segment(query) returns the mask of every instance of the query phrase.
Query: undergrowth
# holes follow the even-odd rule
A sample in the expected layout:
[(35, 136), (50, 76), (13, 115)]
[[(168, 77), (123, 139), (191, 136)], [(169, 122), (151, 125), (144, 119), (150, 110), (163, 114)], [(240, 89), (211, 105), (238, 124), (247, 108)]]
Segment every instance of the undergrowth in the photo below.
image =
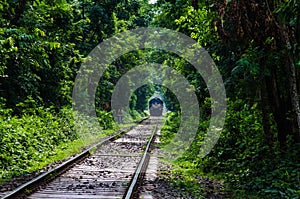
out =
[[(173, 182), (178, 185), (190, 190), (192, 194), (201, 192), (201, 188), (195, 186), (195, 179), (197, 175), (208, 176), (211, 178), (218, 178), (223, 180), (229, 193), (231, 198), (280, 198), (293, 199), (300, 198), (300, 164), (299, 160), (300, 148), (299, 144), (289, 144), (286, 150), (282, 150), (276, 140), (272, 146), (268, 146), (263, 130), (261, 114), (256, 104), (252, 105), (246, 105), (241, 99), (233, 102), (229, 101), (227, 111), (226, 122), (221, 135), (217, 143), (209, 154), (202, 159), (198, 156), (200, 147), (203, 142), (209, 122), (208, 120), (204, 120), (200, 121), (199, 128), (196, 138), (185, 153), (173, 163), (175, 168), (172, 173)], [(180, 113), (172, 113), (168, 116), (166, 124), (162, 129), (162, 145), (171, 142), (178, 129)], [(277, 129), (273, 126), (274, 130)]]
[(70, 111), (65, 108), (61, 109), (58, 113), (52, 108), (45, 108), (42, 107), (34, 109), (28, 109), (23, 112), (21, 116), (16, 115), (12, 117), (11, 110), (7, 109), (1, 109), (2, 113), (0, 116), (0, 152), (1, 150), (0, 159), (0, 179), (5, 179), (28, 172), (38, 167), (39, 162), (46, 162), (48, 157), (53, 156), (58, 146), (70, 141), (76, 140), (77, 136), (74, 130), (74, 126)]
[(11, 109), (5, 108), (4, 103), (0, 104), (0, 152), (0, 184), (18, 176), (27, 175), (40, 169), (51, 163), (66, 159), (72, 155), (79, 153), (82, 149), (113, 133), (120, 128), (123, 128), (144, 117), (146, 115), (135, 112), (134, 120), (128, 120), (126, 124), (117, 125), (113, 120), (112, 113), (105, 111), (97, 111), (97, 120), (90, 117), (81, 115), (75, 112), (70, 107), (65, 107), (58, 110), (54, 107), (35, 107), (33, 99), (28, 99), (27, 101), (18, 105), (23, 112), (15, 115)]

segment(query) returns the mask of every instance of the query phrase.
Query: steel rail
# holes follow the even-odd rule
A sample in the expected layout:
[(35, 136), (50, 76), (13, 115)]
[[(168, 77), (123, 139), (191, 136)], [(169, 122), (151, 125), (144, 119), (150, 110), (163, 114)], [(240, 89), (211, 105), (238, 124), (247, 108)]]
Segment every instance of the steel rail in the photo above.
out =
[[(134, 125), (129, 128), (125, 130), (122, 130), (114, 135), (111, 136), (93, 145), (79, 154), (72, 158), (64, 162), (58, 166), (34, 178), (26, 183), (23, 184), (18, 187), (1, 198), (2, 199), (10, 199), (23, 198), (27, 195), (32, 193), (32, 190), (34, 190), (43, 184), (42, 182), (49, 181), (53, 179), (59, 175), (67, 170), (75, 164), (85, 159), (91, 155), (93, 150), (98, 148), (104, 144), (117, 139), (128, 131), (132, 130), (136, 125)], [(147, 117), (137, 122), (137, 124), (139, 124), (149, 118)]]
[(136, 193), (135, 192), (138, 186), (139, 182), (139, 180), (141, 180), (143, 175), (144, 175), (148, 166), (149, 160), (150, 159), (149, 150), (151, 146), (154, 141), (155, 136), (157, 129), (157, 123), (152, 133), (150, 140), (149, 140), (145, 150), (137, 168), (134, 175), (126, 192), (124, 195), (123, 199), (129, 199), (134, 198)]

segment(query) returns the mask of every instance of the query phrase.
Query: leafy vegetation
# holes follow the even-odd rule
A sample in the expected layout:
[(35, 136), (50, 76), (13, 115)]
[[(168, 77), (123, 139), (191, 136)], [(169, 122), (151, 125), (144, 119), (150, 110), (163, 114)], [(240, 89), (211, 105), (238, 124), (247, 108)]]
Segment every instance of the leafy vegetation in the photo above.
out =
[[(187, 152), (174, 163), (184, 169), (183, 162), (187, 162), (188, 168), (203, 175), (213, 176), (223, 179), (233, 198), (299, 198), (300, 194), (299, 179), (299, 124), (300, 120), (299, 115), (299, 69), (296, 65), (299, 61), (299, 3), (295, 1), (213, 1), (166, 1), (158, 0), (155, 5), (158, 13), (154, 18), (155, 25), (178, 30), (192, 37), (208, 50), (216, 63), (223, 77), (228, 99), (228, 106), (225, 126), (218, 142), (209, 155), (202, 159), (198, 157), (200, 147), (202, 143), (208, 127), (210, 115), (210, 95), (198, 89), (202, 86), (201, 82), (196, 90), (201, 105), (201, 119), (197, 136)], [(172, 113), (169, 117), (175, 122), (168, 122), (163, 129), (166, 141), (173, 137), (177, 130), (178, 120)], [(184, 72), (190, 71), (184, 64), (180, 64)], [(200, 79), (193, 75), (191, 80)]]
[(53, 107), (46, 108), (42, 107), (26, 109), (24, 109), (22, 116), (11, 116), (12, 109), (2, 109), (0, 126), (1, 132), (1, 157), (0, 155), (1, 163), (1, 179), (5, 179), (14, 175), (19, 175), (34, 170), (38, 166), (37, 162), (44, 162), (48, 158), (54, 155), (56, 152), (57, 147), (67, 142), (77, 139), (77, 136), (74, 130), (74, 125), (71, 119), (72, 113), (69, 109), (64, 108), (59, 111), (61, 112), (55, 112)]
[[(71, 106), (72, 91), (77, 70), (86, 59), (84, 57), (100, 42), (116, 33), (138, 26), (147, 26), (150, 16), (143, 14), (148, 10), (144, 1), (135, 1), (128, 3), (121, 1), (94, 1), (90, 0), (84, 1), (50, 1), (46, 0), (36, 1), (29, 1), (23, 0), (15, 1), (3, 0), (0, 6), (0, 93), (1, 105), (0, 140), (1, 148), (0, 164), (1, 172), (0, 177), (1, 181), (7, 180), (12, 177), (25, 174), (37, 170), (54, 161), (66, 158), (71, 154), (78, 152), (81, 148), (117, 129), (113, 119), (109, 104), (113, 86), (121, 76), (128, 68), (121, 66), (125, 63), (129, 67), (132, 62), (126, 63), (133, 55), (126, 55), (112, 64), (111, 69), (99, 84), (96, 99), (98, 123), (99, 128), (94, 127), (88, 118), (74, 121), (74, 114)], [(145, 115), (141, 109), (131, 110), (133, 119), (137, 120)], [(125, 122), (132, 122), (131, 117), (125, 116)], [(140, 95), (145, 93), (140, 91)]]
[[(206, 176), (213, 179), (222, 179), (226, 182), (227, 192), (231, 193), (233, 198), (249, 198), (249, 193), (252, 198), (297, 198), (299, 195), (299, 170), (300, 166), (298, 158), (299, 154), (299, 144), (293, 145), (291, 139), (288, 151), (282, 151), (278, 141), (272, 146), (267, 145), (262, 125), (262, 114), (256, 105), (250, 106), (246, 105), (242, 100), (228, 103), (228, 110), (225, 127), (218, 142), (209, 155), (204, 158), (200, 159), (198, 155), (208, 125), (208, 121), (201, 121), (199, 131), (194, 142), (183, 156), (174, 162), (174, 183), (178, 186), (188, 189), (196, 194), (201, 190), (200, 185), (194, 187), (189, 184), (197, 183), (194, 181), (196, 176)], [(162, 129), (162, 145), (166, 144), (172, 140), (175, 133), (177, 132), (180, 115), (171, 113)]]
[[(174, 162), (174, 170), (171, 175), (174, 185), (184, 187), (196, 195), (205, 193), (205, 189), (196, 186), (196, 176), (206, 176), (223, 180), (232, 198), (299, 198), (300, 170), (299, 156), (300, 126), (299, 94), (300, 90), (299, 72), (300, 60), (300, 7), (298, 1), (270, 0), (263, 1), (253, 0), (235, 0), (227, 1), (207, 0), (203, 1), (159, 0), (154, 4), (148, 4), (147, 0), (110, 1), (86, 0), (61, 0), (49, 1), (3, 0), (0, 5), (0, 113), (0, 157), (1, 179), (8, 178), (35, 170), (50, 162), (68, 156), (62, 152), (69, 150), (74, 152), (91, 141), (106, 134), (103, 130), (110, 131), (116, 128), (111, 111), (110, 103), (113, 90), (119, 79), (127, 72), (136, 66), (151, 63), (157, 63), (170, 66), (182, 75), (191, 83), (200, 104), (200, 120), (197, 134), (193, 142), (183, 156)], [(71, 106), (72, 91), (77, 71), (89, 53), (96, 45), (115, 34), (134, 28), (151, 26), (174, 29), (193, 38), (209, 52), (221, 73), (226, 89), (228, 107), (225, 126), (218, 142), (209, 155), (201, 159), (198, 154), (209, 124), (212, 103), (208, 89), (200, 74), (184, 59), (174, 54), (156, 49), (149, 49), (134, 51), (123, 55), (111, 63), (98, 84), (95, 103), (100, 130), (84, 119), (80, 124), (75, 123)], [(160, 85), (147, 85), (133, 92), (131, 96), (129, 115), (122, 116), (124, 122), (144, 116), (147, 108), (147, 100), (155, 93), (162, 95), (169, 112), (166, 123), (162, 130), (162, 145), (172, 142), (180, 122), (180, 108), (176, 96), (167, 88)], [(161, 74), (167, 76), (164, 70)]]

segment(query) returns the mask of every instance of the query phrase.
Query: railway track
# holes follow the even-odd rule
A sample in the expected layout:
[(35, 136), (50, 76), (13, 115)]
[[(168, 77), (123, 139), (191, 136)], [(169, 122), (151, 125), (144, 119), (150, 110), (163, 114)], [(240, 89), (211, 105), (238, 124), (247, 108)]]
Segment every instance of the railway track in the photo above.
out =
[(133, 129), (119, 137), (112, 137), (89, 149), (76, 157), (76, 160), (71, 160), (61, 165), (21, 186), (7, 195), (2, 198), (4, 199), (18, 198), (39, 199), (96, 199), (137, 198), (136, 190), (146, 171), (150, 156), (149, 152), (154, 141), (156, 132), (161, 119), (149, 118), (138, 125)]

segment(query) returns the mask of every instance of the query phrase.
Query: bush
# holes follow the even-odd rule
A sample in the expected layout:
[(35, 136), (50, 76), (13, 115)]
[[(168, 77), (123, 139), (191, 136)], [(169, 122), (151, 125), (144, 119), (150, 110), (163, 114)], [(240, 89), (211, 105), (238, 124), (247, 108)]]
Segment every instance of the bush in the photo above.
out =
[[(237, 197), (245, 197), (249, 194), (253, 193), (259, 198), (295, 198), (299, 197), (299, 162), (296, 154), (300, 154), (299, 147), (291, 147), (290, 150), (283, 153), (276, 142), (272, 147), (267, 145), (263, 129), (261, 113), (256, 104), (251, 106), (246, 104), (241, 100), (233, 101), (228, 103), (226, 123), (224, 129), (218, 142), (209, 155), (202, 160), (198, 160), (198, 168), (206, 173), (211, 173), (215, 175), (220, 175), (225, 179), (231, 190), (235, 190)], [(272, 128), (277, 129), (274, 125)]]
[(161, 131), (161, 135), (162, 135), (160, 139), (161, 143), (163, 146), (166, 145), (172, 141), (175, 135), (175, 134), (178, 130), (180, 122), (180, 113), (178, 112), (168, 112), (166, 118), (167, 118), (164, 125), (162, 126)]
[(97, 115), (100, 127), (102, 127), (104, 130), (113, 128), (114, 120), (111, 112), (108, 112), (104, 110), (97, 110)]
[[(63, 143), (76, 139), (77, 136), (74, 130), (74, 122), (72, 118), (72, 111), (66, 107), (62, 109), (57, 113), (52, 106), (52, 108), (39, 107), (34, 109), (24, 110), (23, 116), (12, 116), (9, 114), (0, 114), (0, 152), (1, 150), (0, 159), (0, 179), (8, 178), (14, 175), (22, 174), (28, 172), (36, 163), (44, 160), (53, 154), (55, 147)], [(11, 111), (4, 109), (0, 111), (9, 113)]]
[[(189, 166), (183, 169), (193, 170), (193, 173), (203, 173), (203, 175), (214, 176), (224, 179), (230, 192), (233, 194), (233, 198), (299, 198), (300, 194), (300, 165), (299, 160), (300, 146), (289, 146), (289, 151), (282, 151), (279, 147), (278, 141), (272, 146), (268, 146), (266, 142), (266, 138), (263, 130), (261, 113), (256, 104), (250, 105), (245, 104), (241, 99), (236, 101), (228, 101), (226, 121), (223, 131), (217, 143), (209, 154), (201, 160), (198, 155), (201, 145), (209, 124), (209, 120), (204, 120), (200, 121), (199, 128), (196, 138), (186, 152), (175, 162), (175, 166), (183, 168), (183, 164)], [(162, 129), (162, 144), (167, 144), (173, 139), (174, 134), (177, 130), (180, 120), (177, 113), (170, 113), (165, 124)], [(206, 103), (201, 110), (206, 109), (202, 112), (209, 112)], [(274, 132), (277, 126), (273, 125)], [(209, 119), (204, 113), (205, 118)]]

